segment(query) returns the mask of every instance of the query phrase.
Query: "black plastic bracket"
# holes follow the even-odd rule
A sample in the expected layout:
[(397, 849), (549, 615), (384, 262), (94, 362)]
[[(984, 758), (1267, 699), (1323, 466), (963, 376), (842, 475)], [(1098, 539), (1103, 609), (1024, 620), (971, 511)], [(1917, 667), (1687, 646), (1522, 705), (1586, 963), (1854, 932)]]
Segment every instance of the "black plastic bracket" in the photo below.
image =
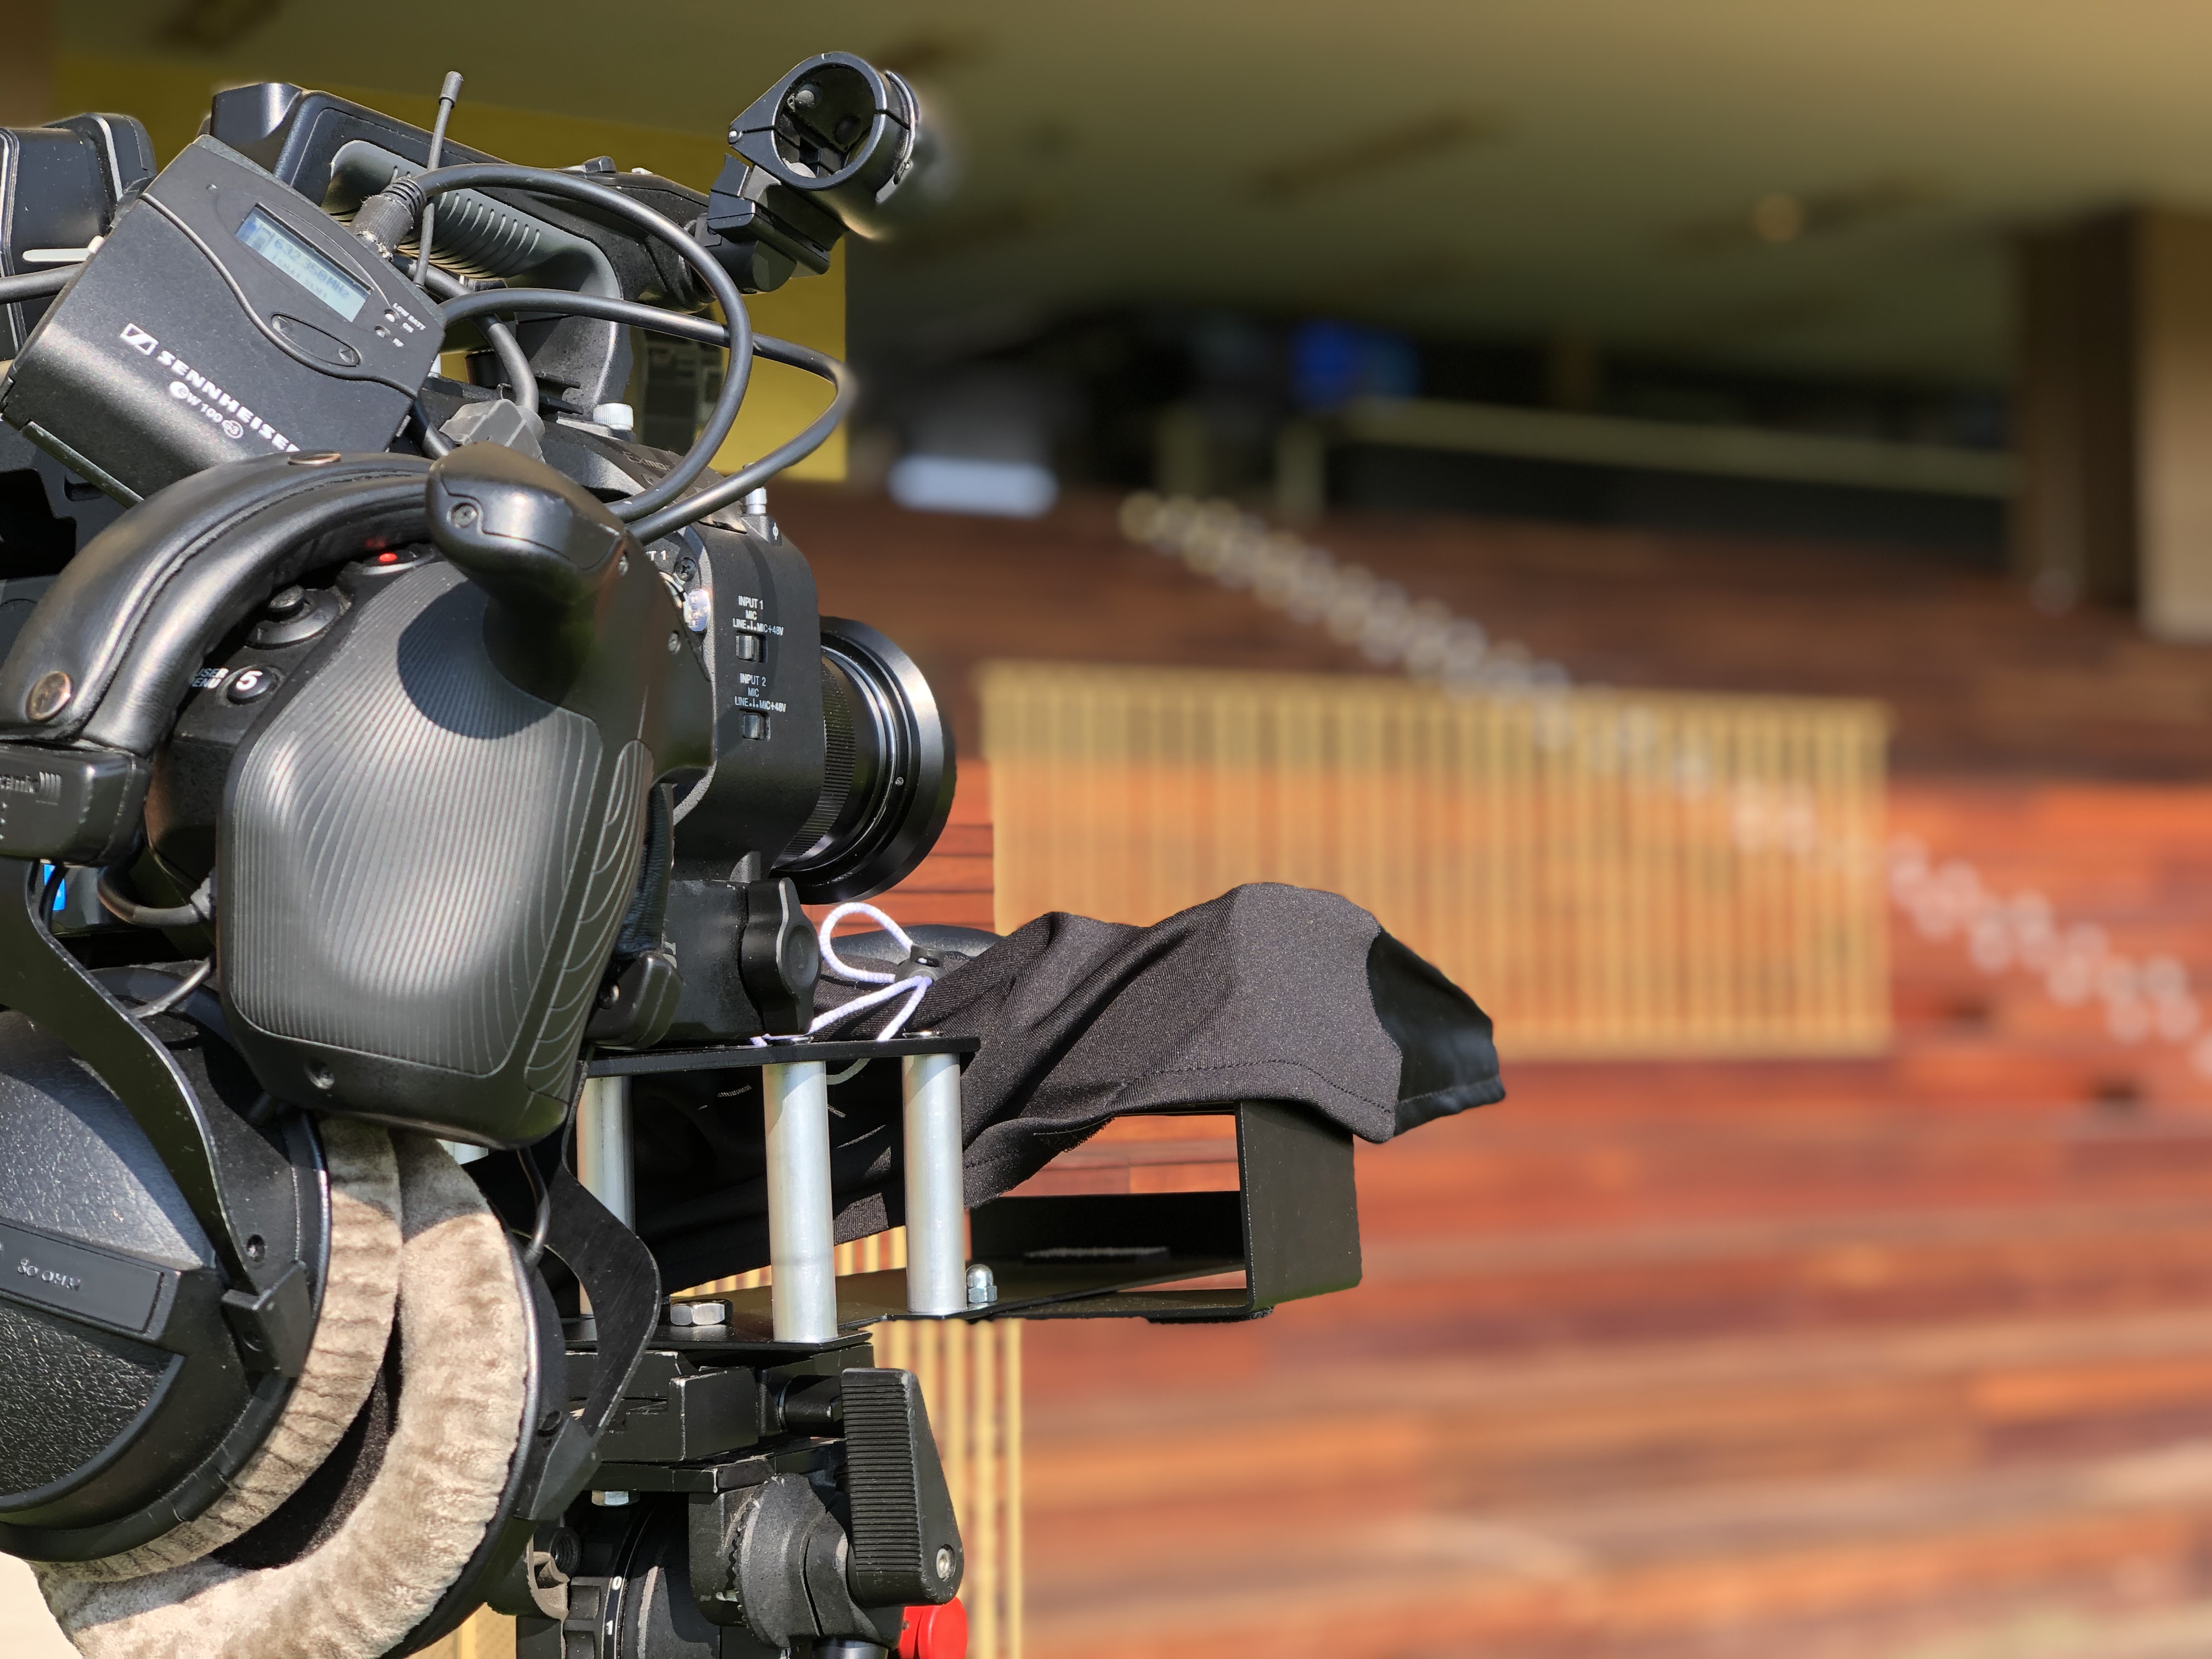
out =
[(526, 1511), (532, 1521), (553, 1520), (581, 1492), (596, 1467), (599, 1448), (658, 1324), (660, 1295), (658, 1267), (642, 1242), (563, 1167), (550, 1178), (547, 1248), (574, 1270), (591, 1304), (596, 1334), (597, 1358), (593, 1379), (581, 1410), (568, 1417), (548, 1455), (537, 1493)]
[[(1000, 1296), (985, 1316), (1018, 1315), (1024, 1318), (1139, 1317), (1163, 1322), (1208, 1322), (1258, 1318), (1282, 1302), (1352, 1288), (1362, 1277), (1352, 1135), (1311, 1111), (1274, 1102), (1244, 1102), (1235, 1106), (1240, 1185), (1236, 1192), (1001, 1198), (976, 1207), (970, 1215), (971, 1254), (992, 1267)], [(1160, 1290), (1147, 1287), (1241, 1270), (1242, 1287)]]

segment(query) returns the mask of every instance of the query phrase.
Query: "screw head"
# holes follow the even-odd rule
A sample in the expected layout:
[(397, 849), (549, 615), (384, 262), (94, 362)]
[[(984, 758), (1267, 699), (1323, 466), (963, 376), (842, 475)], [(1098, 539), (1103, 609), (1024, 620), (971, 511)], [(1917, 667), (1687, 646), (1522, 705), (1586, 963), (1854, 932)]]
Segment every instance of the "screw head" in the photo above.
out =
[(314, 1088), (320, 1091), (329, 1091), (335, 1088), (335, 1076), (327, 1066), (319, 1063), (310, 1064), (307, 1069), (308, 1080)]
[(26, 713), (33, 721), (42, 723), (54, 719), (67, 708), (73, 697), (73, 683), (66, 672), (56, 669), (43, 675), (33, 684), (26, 702)]
[(449, 515), (453, 524), (465, 529), (477, 524), (480, 516), (479, 510), (473, 502), (464, 501), (455, 504)]
[(939, 1581), (950, 1580), (953, 1565), (953, 1553), (949, 1547), (940, 1547), (936, 1554), (935, 1562), (936, 1575)]
[(965, 1277), (966, 1298), (969, 1307), (981, 1307), (994, 1304), (999, 1297), (994, 1271), (986, 1262), (971, 1262), (967, 1268)]

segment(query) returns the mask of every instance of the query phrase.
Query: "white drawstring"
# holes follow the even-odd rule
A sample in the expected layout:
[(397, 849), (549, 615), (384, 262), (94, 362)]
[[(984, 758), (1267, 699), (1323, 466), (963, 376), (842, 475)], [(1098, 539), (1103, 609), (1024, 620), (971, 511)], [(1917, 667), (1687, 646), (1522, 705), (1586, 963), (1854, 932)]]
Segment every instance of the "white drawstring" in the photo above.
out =
[[(862, 968), (846, 962), (836, 954), (833, 939), (836, 927), (848, 916), (862, 915), (874, 921), (910, 956), (915, 948), (913, 939), (891, 916), (874, 905), (863, 902), (848, 902), (834, 907), (817, 927), (823, 968), (830, 976), (843, 982), (878, 988), (815, 1017), (805, 1034), (756, 1036), (750, 1040), (753, 1046), (805, 1041), (857, 1015), (904, 996), (905, 1003), (870, 1041), (888, 1041), (896, 1036), (917, 1010), (934, 980), (927, 970), (902, 978), (892, 973)], [(862, 1059), (829, 1079), (831, 1083), (846, 1081), (868, 1062)]]
[(878, 988), (817, 1016), (808, 1027), (808, 1037), (842, 1022), (852, 1016), (884, 1004), (903, 995), (908, 997), (908, 1002), (872, 1040), (885, 1041), (896, 1036), (925, 996), (933, 981), (926, 975), (918, 975), (908, 979), (880, 985)]
[(909, 955), (914, 950), (914, 940), (893, 918), (874, 905), (863, 902), (848, 902), (834, 907), (819, 926), (820, 948), (824, 966), (833, 976), (847, 982), (883, 985), (893, 982), (897, 976), (889, 973), (854, 967), (843, 962), (836, 953), (833, 933), (840, 923), (850, 915), (864, 915), (876, 921)]

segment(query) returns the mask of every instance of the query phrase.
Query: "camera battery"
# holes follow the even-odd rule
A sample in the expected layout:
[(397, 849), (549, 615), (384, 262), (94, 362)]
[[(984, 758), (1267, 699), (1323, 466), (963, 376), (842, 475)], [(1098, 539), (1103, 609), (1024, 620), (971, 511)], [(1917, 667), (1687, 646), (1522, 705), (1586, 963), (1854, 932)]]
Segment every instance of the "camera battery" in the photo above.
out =
[(185, 149), (129, 207), (40, 321), (0, 388), (0, 416), (82, 476), (128, 502), (212, 465), (301, 451), (384, 451), (437, 362), (443, 319), (428, 297), (314, 205), (228, 148), (203, 136)]

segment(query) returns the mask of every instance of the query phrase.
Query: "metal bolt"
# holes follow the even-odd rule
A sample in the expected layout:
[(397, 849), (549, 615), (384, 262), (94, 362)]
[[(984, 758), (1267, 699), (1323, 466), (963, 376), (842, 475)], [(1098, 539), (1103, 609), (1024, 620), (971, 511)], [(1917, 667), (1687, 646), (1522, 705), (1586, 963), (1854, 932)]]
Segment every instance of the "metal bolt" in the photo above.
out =
[(667, 649), (669, 653), (675, 653), (680, 651), (681, 647), (680, 635), (672, 632), (667, 637)]
[(935, 1559), (936, 1575), (940, 1581), (950, 1580), (953, 1565), (953, 1555), (950, 1547), (940, 1547), (937, 1553)]
[(621, 1507), (629, 1505), (633, 1498), (629, 1491), (593, 1491), (591, 1495), (592, 1504), (607, 1507)]
[(308, 1079), (312, 1085), (319, 1091), (329, 1091), (335, 1087), (335, 1077), (328, 1067), (320, 1064), (311, 1064), (307, 1069)]
[(998, 1291), (993, 1269), (987, 1263), (975, 1262), (969, 1265), (966, 1271), (966, 1292), (968, 1306), (981, 1307), (994, 1304), (998, 1299)]
[(66, 672), (56, 670), (41, 676), (34, 684), (27, 700), (26, 711), (32, 721), (43, 723), (56, 717), (68, 706), (73, 697), (73, 683)]
[(480, 515), (478, 508), (471, 502), (464, 501), (456, 504), (452, 510), (450, 516), (454, 524), (464, 528), (473, 526), (477, 521)]
[(678, 1328), (711, 1328), (726, 1325), (728, 1319), (728, 1304), (720, 1300), (693, 1303), (671, 1302), (668, 1311), (668, 1323)]

